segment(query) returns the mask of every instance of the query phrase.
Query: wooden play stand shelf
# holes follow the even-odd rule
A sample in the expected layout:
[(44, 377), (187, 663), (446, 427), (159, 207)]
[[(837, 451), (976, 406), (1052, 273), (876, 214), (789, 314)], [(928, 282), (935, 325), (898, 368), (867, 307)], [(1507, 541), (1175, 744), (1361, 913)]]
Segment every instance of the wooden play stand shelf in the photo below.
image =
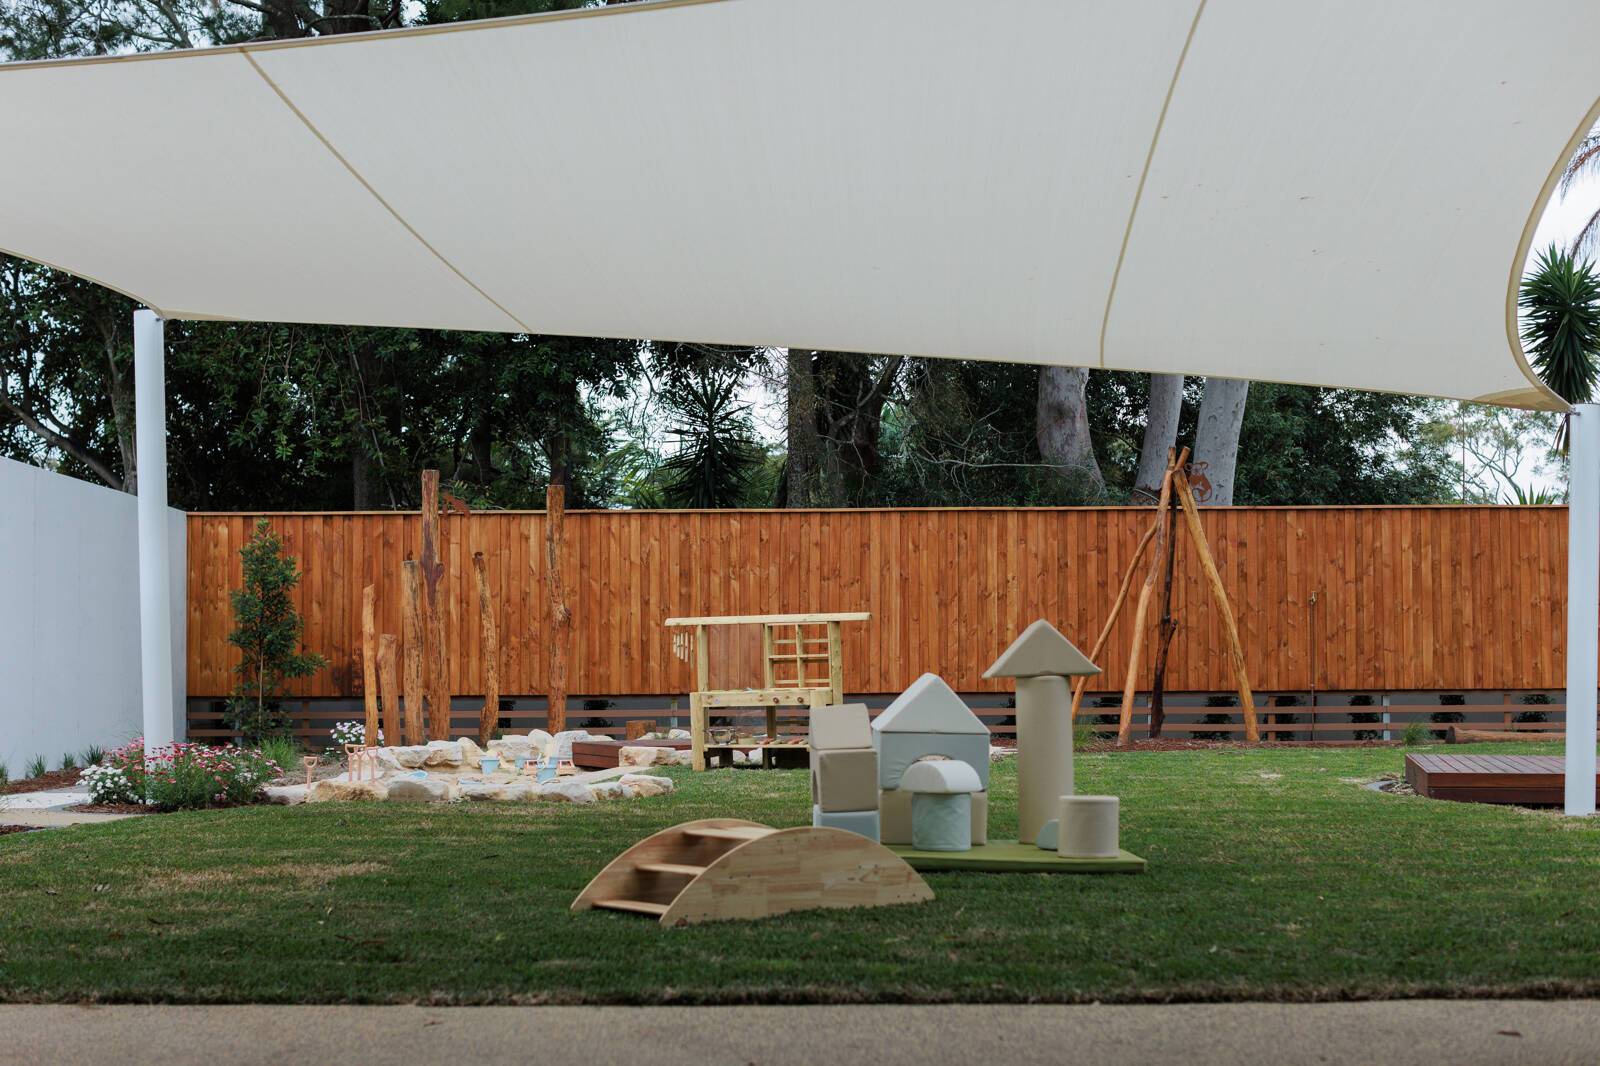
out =
[[(766, 738), (771, 742), (778, 737), (778, 707), (806, 707), (811, 714), (822, 707), (844, 703), (842, 623), (869, 620), (870, 612), (823, 613), (687, 617), (666, 619), (668, 628), (693, 627), (697, 685), (690, 695), (690, 708), (693, 769), (706, 770), (708, 754), (714, 754), (723, 765), (730, 765), (734, 748), (760, 747), (764, 766), (782, 758), (787, 750), (805, 751), (803, 744), (710, 744), (708, 723), (710, 712), (717, 710), (763, 708), (766, 713)], [(708, 630), (713, 626), (761, 625), (762, 629), (762, 688), (711, 689)]]
[(759, 918), (800, 910), (882, 906), (929, 901), (934, 894), (918, 873), (885, 847), (856, 834), (837, 829), (804, 827), (777, 829), (751, 821), (723, 818), (688, 822), (663, 830), (632, 846), (604, 868), (572, 903), (572, 911), (603, 909), (650, 915), (664, 926), (679, 926), (708, 921)]

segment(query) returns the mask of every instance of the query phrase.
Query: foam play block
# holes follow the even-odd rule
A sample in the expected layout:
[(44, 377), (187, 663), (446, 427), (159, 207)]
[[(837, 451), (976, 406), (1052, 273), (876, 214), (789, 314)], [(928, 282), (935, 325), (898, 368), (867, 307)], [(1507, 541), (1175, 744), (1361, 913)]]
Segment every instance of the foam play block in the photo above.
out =
[(873, 739), (878, 753), (878, 786), (883, 789), (896, 789), (900, 787), (902, 774), (915, 762), (930, 755), (940, 755), (969, 764), (977, 774), (982, 788), (987, 789), (989, 778), (989, 734), (967, 734), (892, 732), (875, 731)]
[(880, 816), (880, 837), (882, 843), (910, 846), (912, 839), (912, 794), (898, 790), (880, 790), (878, 807)]
[(879, 812), (875, 810), (838, 812), (829, 812), (813, 805), (813, 819), (812, 824), (814, 828), (836, 828), (855, 833), (876, 842), (880, 840), (880, 819)]
[(912, 847), (918, 851), (931, 852), (952, 852), (967, 851), (972, 848), (971, 829), (971, 793), (943, 793), (919, 792), (912, 795)]
[(863, 811), (875, 809), (877, 800), (876, 752), (870, 748), (815, 751), (811, 752), (811, 778), (814, 804), (826, 812), (843, 811)]
[(871, 748), (872, 744), (869, 711), (864, 703), (823, 707), (811, 712), (809, 723), (810, 732), (809, 745), (812, 751), (826, 750)]
[[(879, 793), (880, 832), (882, 843), (909, 846), (912, 841), (912, 794), (901, 790), (884, 790)], [(974, 846), (988, 845), (988, 822), (987, 792), (979, 792), (971, 794), (971, 841)]]

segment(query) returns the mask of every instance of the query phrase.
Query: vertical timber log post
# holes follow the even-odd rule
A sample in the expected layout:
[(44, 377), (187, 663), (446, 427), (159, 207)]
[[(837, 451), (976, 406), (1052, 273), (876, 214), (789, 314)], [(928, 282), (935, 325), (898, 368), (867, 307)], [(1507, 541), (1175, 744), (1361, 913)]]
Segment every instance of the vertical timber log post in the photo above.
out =
[(365, 718), (365, 736), (367, 745), (376, 745), (379, 727), (379, 694), (377, 654), (377, 639), (375, 619), (376, 603), (376, 586), (369, 584), (363, 588), (362, 615), (362, 671)]
[(565, 502), (563, 485), (553, 484), (546, 489), (545, 572), (549, 614), (549, 667), (547, 693), (548, 713), (547, 730), (553, 734), (565, 731), (571, 613), (566, 603), (562, 563), (565, 552)]
[(1175, 480), (1175, 486), (1192, 542), (1223, 624), (1224, 633), (1229, 643), (1229, 653), (1245, 725), (1246, 741), (1253, 743), (1260, 740), (1254, 699), (1247, 675), (1246, 665), (1234, 615), (1221, 578), (1209, 548), (1201, 520), (1186, 477), (1180, 474)]
[(405, 560), (402, 564), (402, 579), (404, 595), (402, 602), (402, 620), (404, 647), (404, 710), (403, 743), (409, 745), (425, 742), (423, 709), (424, 689), (424, 632), (422, 617), (420, 565), (416, 560)]
[[(390, 745), (400, 745), (402, 736), (397, 669), (397, 648), (398, 640), (395, 634), (386, 634), (379, 636), (377, 658), (377, 671), (382, 703), (382, 728), (384, 742)], [(369, 735), (369, 743), (378, 743)]]
[(491, 739), (499, 719), (498, 643), (494, 604), (491, 597), (484, 553), (478, 552), (473, 554), (473, 565), (475, 573), (482, 630), (484, 670), (484, 703), (480, 714), (478, 731), (480, 745), (486, 746)]
[(1170, 503), (1174, 477), (1170, 466), (1163, 480), (1157, 512), (1156, 552), (1140, 592), (1136, 611), (1120, 711), (1117, 746), (1126, 746), (1130, 738), (1137, 677), (1149, 608), (1157, 578), (1164, 560), (1165, 543), (1163, 539), (1166, 531), (1162, 521)]
[(440, 585), (445, 568), (440, 558), (439, 529), (439, 471), (425, 470), (421, 474), (422, 494), (421, 554), (419, 560), (423, 582), (427, 661), (428, 740), (448, 740), (450, 729), (450, 702), (451, 688), (446, 651)]
[[(1089, 656), (1090, 662), (1097, 662), (1105, 648), (1129, 593), (1133, 581), (1144, 554), (1159, 528), (1160, 516), (1146, 531), (1136, 548), (1122, 580), (1119, 590), (1097, 640)], [(1074, 678), (1070, 720), (1075, 721), (1089, 677), (1085, 675)]]
[[(1176, 556), (1176, 511), (1179, 505), (1174, 497), (1158, 516), (1165, 539), (1166, 555), (1163, 565), (1162, 587), (1150, 703), (1149, 734), (1150, 738), (1160, 738), (1164, 723), (1164, 699), (1165, 677), (1170, 649), (1178, 624), (1172, 613), (1172, 594)], [(1188, 461), (1189, 452), (1186, 447), (1173, 463), (1174, 470), (1181, 470)]]

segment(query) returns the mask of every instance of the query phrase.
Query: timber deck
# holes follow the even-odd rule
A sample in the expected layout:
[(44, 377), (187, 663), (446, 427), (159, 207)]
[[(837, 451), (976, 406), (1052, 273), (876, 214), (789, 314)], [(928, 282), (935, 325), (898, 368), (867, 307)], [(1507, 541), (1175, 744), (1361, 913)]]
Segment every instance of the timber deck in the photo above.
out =
[[(1499, 755), (1426, 755), (1406, 755), (1406, 780), (1418, 795), (1436, 799), (1526, 805), (1561, 805), (1564, 801), (1564, 760), (1561, 756)], [(1600, 773), (1597, 773), (1596, 797), (1600, 797)]]

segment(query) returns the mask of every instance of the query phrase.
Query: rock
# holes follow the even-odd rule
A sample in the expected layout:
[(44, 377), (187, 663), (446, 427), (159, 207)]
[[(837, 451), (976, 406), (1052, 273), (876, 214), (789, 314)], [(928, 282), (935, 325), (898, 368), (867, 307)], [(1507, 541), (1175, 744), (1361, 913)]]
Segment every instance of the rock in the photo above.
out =
[(732, 753), (732, 757), (734, 765), (745, 765), (749, 764), (753, 761), (759, 764), (759, 755), (755, 756), (752, 760), (752, 753), (748, 753), (742, 750), (736, 749)]
[(591, 736), (586, 730), (579, 729), (564, 731), (553, 736), (547, 744), (545, 751), (546, 756), (553, 754), (557, 760), (569, 760), (573, 757), (571, 748), (573, 741), (591, 739), (603, 740), (607, 738)]
[(384, 783), (380, 781), (361, 780), (352, 782), (335, 778), (316, 781), (307, 793), (307, 802), (382, 800), (387, 796), (387, 790)]
[(989, 757), (991, 762), (998, 762), (1016, 755), (1016, 747), (1011, 747), (991, 746), (989, 752)]
[(632, 798), (635, 794), (631, 788), (616, 780), (601, 782), (588, 786), (597, 800), (610, 800)]
[(511, 802), (524, 802), (533, 798), (537, 790), (533, 783), (522, 781), (509, 782), (481, 780), (463, 780), (459, 783), (460, 797), (468, 801)]
[(675, 791), (675, 782), (669, 778), (637, 774), (624, 774), (617, 783), (631, 790), (634, 796), (649, 796), (669, 794)]
[(287, 805), (295, 805), (307, 802), (310, 787), (302, 783), (282, 786), (266, 786), (263, 791), (268, 803)]
[(651, 746), (625, 746), (619, 750), (619, 766), (645, 767), (657, 765), (671, 765), (675, 763), (677, 752), (671, 748)]
[(537, 755), (542, 756), (547, 753), (549, 744), (552, 738), (550, 733), (541, 729), (533, 729), (527, 736)]
[(682, 729), (672, 729), (668, 731), (667, 739), (680, 740), (688, 740), (692, 739), (692, 735), (688, 730)]
[(379, 749), (378, 760), (382, 764), (401, 769), (414, 769), (421, 768), (428, 754), (428, 748), (424, 745), (413, 745), (411, 746), (401, 746)]
[(456, 741), (461, 751), (461, 767), (468, 769), (477, 769), (484, 753), (483, 749), (479, 747), (475, 741), (469, 738), (463, 737)]
[(430, 741), (426, 746), (426, 754), (422, 765), (426, 768), (460, 768), (462, 761), (462, 749), (458, 741)]
[(591, 787), (580, 782), (571, 780), (560, 780), (543, 785), (539, 791), (540, 799), (547, 801), (586, 804), (596, 802), (596, 797)]
[(519, 758), (530, 759), (536, 756), (532, 741), (526, 736), (509, 735), (490, 742), (488, 746), (488, 754), (500, 756), (505, 766), (514, 766), (515, 760)]
[(1040, 849), (1055, 852), (1058, 847), (1060, 822), (1056, 819), (1052, 819), (1044, 824), (1041, 828), (1035, 842)]
[(420, 778), (410, 777), (399, 777), (388, 782), (387, 800), (398, 801), (442, 802), (456, 798), (457, 788), (454, 782), (435, 777)]
[(675, 752), (675, 756), (674, 765), (689, 767), (693, 765), (693, 754), (692, 750), (687, 749)]

